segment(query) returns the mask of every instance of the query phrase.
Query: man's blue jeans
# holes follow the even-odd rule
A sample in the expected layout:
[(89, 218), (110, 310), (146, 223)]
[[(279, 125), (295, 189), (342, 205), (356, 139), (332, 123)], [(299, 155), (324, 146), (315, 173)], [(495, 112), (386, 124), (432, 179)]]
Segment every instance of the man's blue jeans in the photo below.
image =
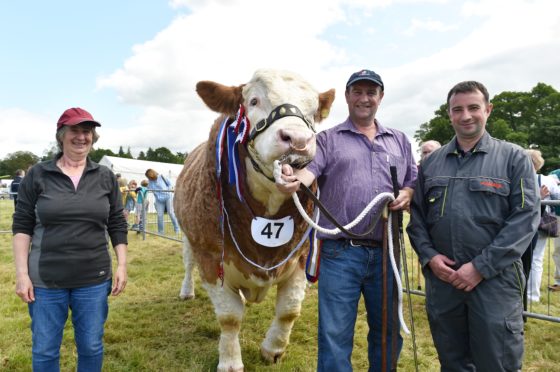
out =
[[(318, 281), (319, 297), (318, 360), (317, 371), (335, 371), (339, 372), (352, 371), (351, 356), (353, 345), (354, 331), (360, 297), (363, 295), (366, 309), (369, 329), (368, 334), (368, 347), (369, 371), (381, 371), (382, 339), (382, 249), (378, 247), (351, 246), (346, 240), (324, 240), (321, 248), (320, 269), (320, 276)], [(392, 342), (392, 288), (394, 280), (391, 266), (388, 259), (387, 275), (388, 279), (387, 302), (387, 371), (390, 371)], [(399, 331), (397, 346), (397, 359), (402, 347), (402, 338)]]
[(173, 198), (170, 198), (165, 201), (161, 202), (156, 200), (155, 203), (155, 208), (157, 213), (158, 231), (159, 234), (164, 234), (164, 214), (166, 209), (174, 228), (174, 232), (179, 232), (179, 226), (174, 212), (173, 205)]
[(103, 342), (104, 326), (108, 313), (108, 296), (111, 290), (111, 279), (101, 284), (86, 287), (69, 289), (60, 289), (34, 288), (35, 294), (35, 301), (29, 304), (29, 312), (31, 317), (33, 368), (34, 372), (44, 372), (59, 371), (60, 350), (64, 328), (68, 315), (68, 310), (72, 309), (72, 320), (78, 357), (77, 372), (88, 372), (101, 371), (103, 359)]

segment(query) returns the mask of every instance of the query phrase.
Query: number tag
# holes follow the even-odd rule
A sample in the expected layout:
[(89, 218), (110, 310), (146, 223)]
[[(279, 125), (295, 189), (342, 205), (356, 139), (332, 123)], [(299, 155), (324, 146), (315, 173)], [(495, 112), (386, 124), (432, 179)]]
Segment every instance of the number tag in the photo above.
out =
[(267, 247), (278, 247), (288, 242), (292, 239), (294, 232), (294, 220), (289, 216), (278, 220), (271, 220), (260, 217), (253, 218), (251, 226), (251, 231), (254, 242)]

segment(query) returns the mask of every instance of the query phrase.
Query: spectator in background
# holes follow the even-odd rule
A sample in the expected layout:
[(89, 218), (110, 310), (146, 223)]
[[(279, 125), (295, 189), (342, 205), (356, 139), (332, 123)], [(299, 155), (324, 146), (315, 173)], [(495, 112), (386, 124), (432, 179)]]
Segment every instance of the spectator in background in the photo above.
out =
[(138, 233), (144, 230), (144, 226), (145, 210), (147, 210), (148, 205), (148, 201), (146, 195), (148, 184), (148, 180), (145, 179), (141, 181), (141, 186), (136, 189), (137, 200), (136, 201), (136, 228)]
[[(66, 322), (71, 308), (74, 339), (78, 356), (77, 371), (98, 372), (102, 370), (104, 349), (103, 344), (104, 325), (108, 314), (108, 294), (118, 295), (124, 290), (127, 280), (126, 252), (127, 248), (127, 231), (119, 189), (115, 176), (108, 168), (91, 161), (88, 157), (93, 145), (100, 138), (95, 129), (101, 125), (86, 111), (80, 108), (72, 108), (64, 111), (57, 124), (56, 138), (60, 152), (51, 160), (40, 163), (32, 167), (20, 185), (18, 203), (13, 218), (13, 250), (16, 273), (16, 294), (27, 304), (31, 319), (33, 371), (60, 371), (60, 350)], [(111, 240), (117, 260), (116, 270), (113, 274), (108, 236)]]
[(158, 222), (158, 234), (164, 234), (164, 214), (166, 210), (172, 222), (175, 232), (179, 233), (179, 227), (173, 208), (173, 193), (168, 191), (156, 191), (159, 190), (172, 190), (172, 186), (169, 180), (152, 169), (148, 169), (145, 174), (148, 179), (148, 189), (153, 190), (154, 191), (155, 205)]
[(124, 206), (126, 202), (126, 198), (128, 193), (128, 184), (127, 179), (122, 177), (118, 177), (117, 180), (118, 185), (121, 196), (121, 201), (123, 208), (123, 213), (125, 217), (125, 218), (128, 222), (128, 213), (124, 210)]
[(23, 178), (25, 175), (25, 171), (21, 169), (17, 169), (15, 173), (15, 176), (10, 186), (10, 194), (14, 201), (14, 208), (18, 207), (17, 206), (18, 192), (21, 181), (22, 182)]
[(435, 140), (430, 140), (423, 142), (421, 146), (421, 157), (420, 162), (424, 161), (432, 152), (440, 148), (441, 146), (440, 142), (439, 142)]
[[(537, 231), (537, 239), (533, 250), (528, 282), (527, 285), (527, 300), (533, 302), (540, 302), (540, 289), (542, 280), (543, 264), (546, 245), (549, 238), (547, 234), (541, 231)], [(537, 174), (544, 165), (545, 162), (539, 150), (529, 149), (525, 152), (530, 156), (535, 172), (535, 181), (539, 187), (541, 200), (556, 200), (560, 199), (560, 189), (553, 177)], [(553, 209), (549, 206), (541, 205), (541, 211), (546, 211), (550, 212)]]
[(135, 180), (131, 180), (127, 185), (126, 194), (124, 198), (124, 211), (125, 217), (128, 222), (128, 218), (131, 212), (135, 210), (136, 204), (136, 193), (137, 183)]
[[(552, 291), (560, 291), (560, 237), (554, 238), (554, 249), (553, 258), (555, 265), (554, 280), (554, 284), (550, 285), (549, 288)], [(558, 187), (560, 187), (560, 169), (556, 169), (548, 175), (555, 180)], [(555, 212), (558, 223), (560, 226), (560, 206), (555, 206)]]

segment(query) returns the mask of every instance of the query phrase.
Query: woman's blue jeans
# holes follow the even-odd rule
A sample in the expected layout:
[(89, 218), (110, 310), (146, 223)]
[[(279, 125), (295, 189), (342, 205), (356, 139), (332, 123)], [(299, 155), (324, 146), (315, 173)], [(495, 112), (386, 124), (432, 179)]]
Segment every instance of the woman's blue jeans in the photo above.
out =
[(101, 284), (80, 288), (64, 289), (34, 288), (36, 300), (28, 305), (31, 318), (32, 342), (32, 356), (33, 372), (43, 372), (60, 371), (60, 349), (62, 341), (64, 328), (70, 308), (72, 312), (72, 320), (74, 331), (74, 337), (78, 355), (77, 372), (88, 372), (101, 371), (104, 351), (103, 344), (104, 325), (108, 314), (108, 296), (111, 290), (111, 279)]
[[(318, 281), (319, 297), (318, 356), (318, 371), (335, 371), (339, 372), (352, 371), (351, 359), (355, 326), (360, 298), (363, 294), (369, 329), (367, 338), (368, 344), (369, 371), (381, 371), (382, 339), (382, 295), (383, 291), (382, 278), (382, 247), (351, 246), (346, 240), (324, 240), (321, 248), (320, 265), (320, 276)], [(394, 280), (391, 266), (388, 259), (387, 322), (387, 371), (390, 371), (392, 346), (392, 289)], [(402, 338), (399, 331), (397, 343), (397, 360), (402, 346)]]
[(174, 232), (179, 232), (179, 226), (174, 212), (173, 205), (173, 198), (169, 197), (166, 201), (161, 202), (156, 200), (155, 203), (155, 208), (157, 213), (158, 231), (159, 234), (164, 234), (164, 213), (166, 209), (174, 228)]

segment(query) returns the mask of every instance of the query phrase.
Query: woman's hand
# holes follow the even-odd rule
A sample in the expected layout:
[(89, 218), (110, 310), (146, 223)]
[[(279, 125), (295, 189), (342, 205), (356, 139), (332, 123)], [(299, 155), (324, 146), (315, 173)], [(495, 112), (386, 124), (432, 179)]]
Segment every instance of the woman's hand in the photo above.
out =
[(112, 290), (111, 295), (116, 296), (123, 292), (126, 286), (127, 282), (127, 270), (126, 265), (119, 265), (116, 270), (115, 274), (114, 274)]
[(28, 274), (18, 274), (16, 277), (16, 294), (21, 298), (23, 302), (28, 303), (34, 302), (35, 300), (34, 292), (34, 288)]
[(123, 292), (126, 286), (127, 282), (127, 244), (119, 244), (114, 247), (115, 253), (117, 257), (117, 262), (118, 262), (116, 271), (113, 277), (113, 284), (111, 294), (114, 296), (116, 296)]

